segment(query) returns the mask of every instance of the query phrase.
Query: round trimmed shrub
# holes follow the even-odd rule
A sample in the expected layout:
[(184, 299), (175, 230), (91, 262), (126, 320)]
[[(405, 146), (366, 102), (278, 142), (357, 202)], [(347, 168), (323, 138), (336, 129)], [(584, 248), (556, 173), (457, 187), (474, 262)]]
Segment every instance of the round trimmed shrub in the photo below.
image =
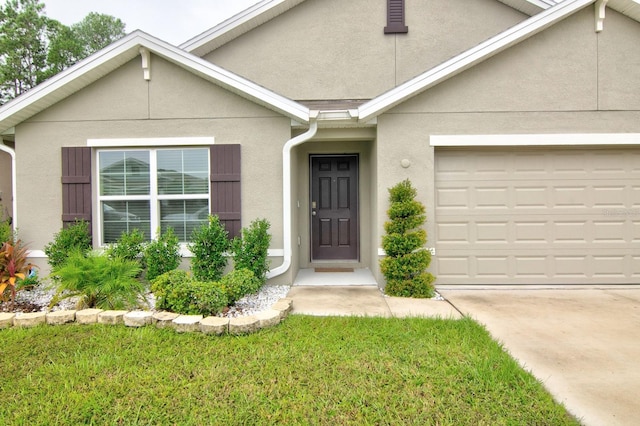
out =
[(241, 268), (232, 271), (220, 280), (220, 285), (224, 290), (229, 300), (230, 305), (234, 303), (238, 300), (247, 295), (256, 293), (262, 285), (262, 281), (250, 270), (245, 268)]

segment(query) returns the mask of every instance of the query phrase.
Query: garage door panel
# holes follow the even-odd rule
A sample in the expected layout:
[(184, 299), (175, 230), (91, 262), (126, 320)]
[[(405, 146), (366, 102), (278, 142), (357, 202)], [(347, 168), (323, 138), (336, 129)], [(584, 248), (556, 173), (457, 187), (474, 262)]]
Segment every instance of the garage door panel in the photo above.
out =
[(517, 149), (436, 150), (436, 244), (435, 271), (441, 284), (523, 284), (634, 283), (640, 275), (636, 253), (640, 247), (640, 169), (635, 161), (640, 160), (639, 149), (545, 149), (521, 151)]

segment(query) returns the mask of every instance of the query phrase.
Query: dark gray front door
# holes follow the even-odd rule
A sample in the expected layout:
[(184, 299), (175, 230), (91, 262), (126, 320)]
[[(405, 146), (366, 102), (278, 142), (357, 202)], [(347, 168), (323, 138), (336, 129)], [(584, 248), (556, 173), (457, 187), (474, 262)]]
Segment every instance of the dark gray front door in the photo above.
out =
[(311, 260), (357, 260), (359, 252), (358, 233), (358, 155), (353, 155), (311, 155)]

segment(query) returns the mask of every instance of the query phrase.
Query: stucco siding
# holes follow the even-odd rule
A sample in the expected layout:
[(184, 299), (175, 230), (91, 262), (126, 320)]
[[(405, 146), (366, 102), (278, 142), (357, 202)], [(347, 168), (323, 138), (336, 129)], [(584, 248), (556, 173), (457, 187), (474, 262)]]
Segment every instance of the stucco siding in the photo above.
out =
[(494, 0), (438, 0), (427, 2), (416, 0), (406, 0), (408, 34), (385, 35), (383, 31), (386, 24), (386, 2), (365, 0), (308, 0), (280, 16), (208, 54), (205, 58), (210, 61), (293, 99), (367, 99), (372, 98), (418, 74), (508, 28), (523, 20), (526, 16)]
[(407, 24), (409, 28), (409, 34), (396, 36), (397, 60), (396, 67), (396, 85), (416, 76), (444, 62), (454, 56), (515, 25), (529, 17), (495, 0), (440, 0), (436, 1), (406, 0)]
[(593, 11), (585, 10), (557, 25), (477, 65), (413, 98), (396, 108), (397, 112), (423, 112), (522, 111), (569, 111), (597, 109), (598, 85), (597, 37), (593, 25)]
[[(266, 218), (271, 223), (272, 249), (282, 249), (282, 147), (290, 137), (290, 120), (196, 77), (181, 69), (161, 60), (156, 60), (151, 82), (145, 90), (150, 102), (137, 102), (136, 110), (145, 110), (144, 119), (139, 114), (128, 117), (130, 110), (110, 113), (105, 119), (98, 119), (103, 104), (120, 96), (126, 98), (128, 88), (135, 86), (129, 80), (143, 81), (141, 69), (132, 62), (108, 77), (111, 90), (104, 90), (105, 82), (99, 81), (30, 120), (16, 127), (16, 144), (18, 184), (21, 239), (30, 242), (30, 248), (40, 251), (61, 227), (61, 146), (86, 146), (87, 139), (213, 137), (216, 144), (241, 144), (242, 168), (242, 223), (244, 227), (257, 218)], [(79, 106), (89, 101), (84, 112)], [(281, 262), (274, 259), (274, 267)], [(180, 96), (186, 97), (188, 102), (181, 100)], [(169, 93), (180, 94), (172, 98)], [(92, 105), (99, 105), (94, 111)]]
[(640, 110), (640, 48), (640, 23), (622, 15), (608, 8), (607, 15), (604, 25), (604, 30), (598, 34), (598, 108), (604, 110)]
[(149, 118), (148, 108), (149, 98), (148, 84), (142, 77), (142, 71), (140, 59), (138, 58), (129, 62), (80, 91), (59, 102), (51, 107), (30, 118), (27, 122), (97, 121), (104, 121), (121, 119), (140, 120)]
[(0, 220), (4, 219), (12, 216), (12, 167), (11, 156), (7, 153), (3, 151), (0, 151)]

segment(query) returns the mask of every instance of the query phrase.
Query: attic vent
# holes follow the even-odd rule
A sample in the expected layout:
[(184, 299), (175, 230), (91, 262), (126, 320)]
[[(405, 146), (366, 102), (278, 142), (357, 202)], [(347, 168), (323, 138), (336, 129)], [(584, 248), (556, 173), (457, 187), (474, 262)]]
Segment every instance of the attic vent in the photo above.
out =
[(405, 24), (405, 0), (387, 0), (387, 25), (384, 29), (384, 34), (404, 33), (408, 33), (408, 28)]

